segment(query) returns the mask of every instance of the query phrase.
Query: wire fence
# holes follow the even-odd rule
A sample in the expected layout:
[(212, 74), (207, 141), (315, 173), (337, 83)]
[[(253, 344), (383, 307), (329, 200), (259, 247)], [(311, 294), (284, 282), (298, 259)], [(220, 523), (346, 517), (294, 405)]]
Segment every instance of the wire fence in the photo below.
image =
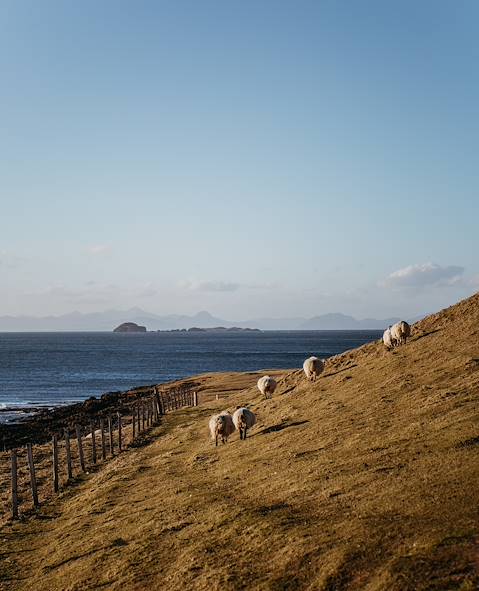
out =
[(79, 424), (54, 434), (49, 444), (33, 445), (29, 443), (6, 452), (0, 452), (0, 518), (19, 519), (22, 514), (31, 512), (74, 482), (77, 478), (109, 460), (136, 443), (153, 427), (159, 424), (162, 416), (179, 408), (198, 405), (198, 396), (191, 386), (183, 385), (162, 391), (157, 387), (153, 387), (152, 392), (138, 400), (121, 407), (121, 411), (101, 413), (92, 415), (89, 424)]

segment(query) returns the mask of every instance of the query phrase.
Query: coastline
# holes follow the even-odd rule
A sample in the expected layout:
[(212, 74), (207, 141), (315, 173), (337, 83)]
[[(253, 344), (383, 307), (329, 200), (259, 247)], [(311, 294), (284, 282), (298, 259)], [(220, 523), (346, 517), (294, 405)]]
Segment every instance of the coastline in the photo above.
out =
[(110, 413), (128, 414), (131, 403), (151, 394), (156, 387), (163, 392), (171, 388), (185, 387), (194, 388), (202, 401), (226, 397), (241, 390), (254, 386), (259, 378), (266, 373), (277, 377), (294, 370), (281, 370), (275, 369), (244, 372), (213, 372), (191, 376), (178, 380), (155, 384), (145, 385), (124, 391), (107, 392), (98, 397), (90, 397), (84, 401), (55, 406), (21, 407), (7, 407), (0, 412), (8, 412), (8, 408), (25, 415), (14, 422), (0, 423), (0, 450), (4, 451), (30, 443), (35, 444), (43, 444), (50, 440), (53, 434), (61, 434), (65, 428), (73, 429), (76, 424), (89, 425), (91, 420), (98, 415), (106, 416)]
[[(0, 450), (5, 451), (28, 443), (37, 444), (46, 443), (54, 433), (60, 433), (66, 428), (72, 429), (76, 424), (83, 425), (89, 424), (92, 418), (98, 414), (106, 414), (115, 412), (126, 413), (128, 404), (151, 393), (154, 385), (142, 386), (129, 391), (108, 392), (98, 397), (91, 397), (82, 402), (60, 405), (51, 407), (47, 406), (31, 407), (6, 407), (0, 410), (1, 413), (17, 413), (25, 416), (19, 416), (17, 421), (0, 423)], [(165, 383), (159, 386), (165, 387)]]

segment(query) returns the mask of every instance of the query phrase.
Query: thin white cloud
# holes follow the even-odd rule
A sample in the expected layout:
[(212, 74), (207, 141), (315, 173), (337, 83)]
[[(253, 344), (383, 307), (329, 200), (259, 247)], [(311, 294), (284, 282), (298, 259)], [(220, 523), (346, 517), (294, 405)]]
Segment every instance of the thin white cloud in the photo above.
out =
[(470, 285), (475, 287), (478, 286), (479, 286), (479, 275), (478, 275), (471, 277), (469, 281)]
[(139, 297), (155, 297), (159, 295), (159, 290), (151, 283), (147, 283), (144, 287), (144, 288), (139, 291), (138, 294)]
[(109, 303), (116, 291), (116, 287), (112, 285), (103, 285), (80, 287), (71, 287), (60, 284), (51, 285), (44, 289), (36, 292), (27, 292), (23, 294), (28, 297), (34, 297), (39, 300), (46, 299), (50, 301), (68, 303), (73, 305), (88, 304), (93, 304), (95, 303), (104, 305)]
[(7, 250), (0, 250), (0, 266), (5, 268), (14, 269), (18, 267), (24, 260), (24, 259), (12, 253)]
[(181, 288), (193, 291), (216, 292), (232, 292), (236, 291), (241, 288), (240, 284), (234, 282), (220, 281), (184, 281), (179, 284)]
[(411, 265), (393, 272), (380, 282), (380, 286), (394, 288), (418, 288), (434, 286), (455, 285), (462, 282), (462, 276), (464, 272), (464, 267), (456, 265), (443, 266), (430, 262), (428, 263)]
[(86, 249), (87, 253), (91, 255), (98, 255), (110, 252), (111, 250), (111, 245), (107, 244), (92, 244), (94, 245), (89, 245)]
[(243, 286), (247, 289), (258, 290), (266, 290), (277, 289), (281, 286), (280, 285), (279, 283), (255, 283), (251, 284), (246, 284)]

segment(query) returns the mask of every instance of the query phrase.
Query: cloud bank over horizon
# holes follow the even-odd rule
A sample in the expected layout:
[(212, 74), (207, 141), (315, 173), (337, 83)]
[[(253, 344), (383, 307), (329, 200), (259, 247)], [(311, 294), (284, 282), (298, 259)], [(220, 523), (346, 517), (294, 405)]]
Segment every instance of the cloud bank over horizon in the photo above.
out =
[[(229, 280), (181, 280), (172, 284), (151, 280), (132, 285), (128, 282), (108, 283), (97, 280), (88, 280), (81, 284), (76, 283), (72, 286), (61, 282), (36, 290), (18, 291), (10, 309), (0, 308), (0, 315), (26, 315), (37, 316), (67, 314), (75, 310), (84, 313), (102, 312), (108, 309), (126, 309), (140, 307), (154, 314), (194, 314), (201, 310), (207, 310), (216, 316), (241, 320), (265, 317), (289, 318), (294, 317), (312, 317), (316, 315), (339, 312), (359, 318), (402, 316), (409, 318), (447, 306), (475, 292), (479, 287), (478, 277), (467, 274), (465, 267), (458, 265), (440, 265), (436, 263), (420, 263), (406, 266), (389, 273), (384, 278), (344, 290), (322, 291), (312, 284), (296, 289), (278, 282), (258, 284), (237, 282)], [(19, 272), (16, 266), (9, 269), (10, 275)], [(0, 285), (0, 297), (7, 295)]]
[(385, 287), (400, 288), (423, 288), (431, 286), (438, 286), (456, 285), (460, 281), (465, 270), (464, 267), (456, 265), (443, 266), (431, 262), (427, 263), (411, 265), (393, 272), (386, 277), (380, 284)]

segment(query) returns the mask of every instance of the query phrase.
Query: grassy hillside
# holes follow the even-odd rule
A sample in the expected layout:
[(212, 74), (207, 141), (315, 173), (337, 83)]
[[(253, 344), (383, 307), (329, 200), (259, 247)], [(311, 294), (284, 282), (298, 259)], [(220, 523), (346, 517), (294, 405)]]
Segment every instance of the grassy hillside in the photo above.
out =
[[(144, 445), (128, 450), (42, 511), (42, 517), (2, 528), (1, 590), (171, 589), (226, 590), (232, 589), (393, 590), (475, 589), (479, 588), (479, 294), (415, 325), (411, 341), (391, 353), (376, 342), (328, 360), (324, 374), (314, 385), (307, 382), (300, 371), (285, 373), (272, 400), (262, 400), (253, 385), (238, 391), (229, 375), (203, 378), (208, 393), (199, 407), (174, 413), (155, 429)], [(207, 437), (207, 421), (214, 411), (248, 404), (258, 414), (258, 424), (244, 443), (234, 434), (227, 445), (215, 448)], [(216, 401), (211, 393), (219, 391), (221, 379), (228, 399)]]

